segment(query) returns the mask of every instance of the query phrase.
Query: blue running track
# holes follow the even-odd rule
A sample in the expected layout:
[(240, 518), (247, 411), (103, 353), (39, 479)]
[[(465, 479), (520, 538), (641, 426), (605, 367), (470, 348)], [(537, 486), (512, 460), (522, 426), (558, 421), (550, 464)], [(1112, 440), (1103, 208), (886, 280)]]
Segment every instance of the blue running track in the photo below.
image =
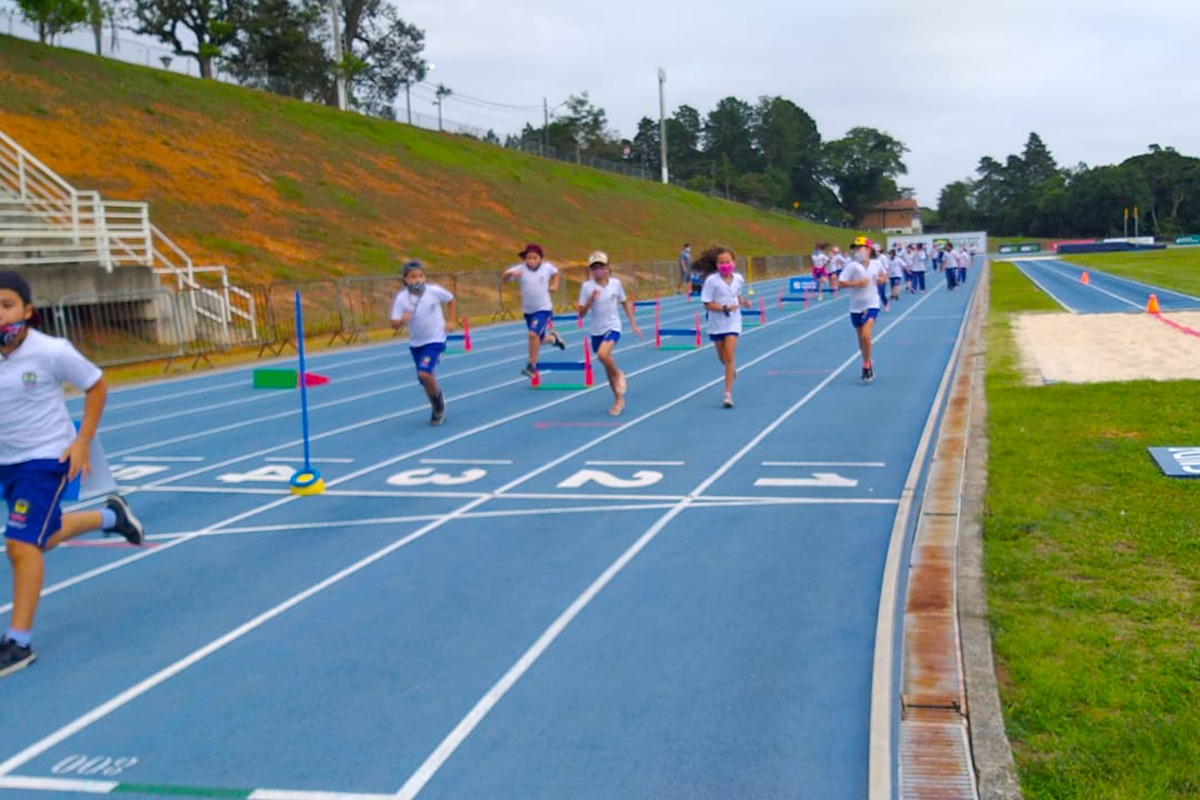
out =
[[(329, 488), (321, 497), (293, 497), (286, 482), (302, 460), (297, 392), (253, 391), (248, 367), (113, 390), (100, 434), (119, 482), (148, 530), (150, 546), (137, 550), (92, 536), (52, 552), (35, 634), (39, 663), (0, 682), (0, 799), (87, 793), (327, 800), (355, 797), (445, 798), (866, 797), (872, 664), (882, 572), (898, 503), (957, 339), (971, 292), (949, 292), (931, 275), (928, 295), (907, 295), (877, 322), (876, 382), (864, 386), (844, 296), (768, 312), (768, 325), (747, 330), (739, 343), (735, 409), (721, 409), (721, 370), (710, 344), (697, 351), (655, 351), (650, 309), (641, 309), (646, 343), (626, 331), (615, 352), (629, 379), (627, 411), (613, 419), (602, 368), (592, 390), (536, 393), (519, 374), (526, 355), (524, 330), (512, 323), (473, 330), (474, 353), (446, 357), (439, 371), (448, 401), (447, 424), (434, 429), (405, 344), (399, 340), (313, 355), (309, 367), (332, 381), (310, 391), (313, 458)], [(676, 297), (663, 302), (663, 325), (688, 325), (698, 306)], [(570, 355), (579, 352), (580, 332), (566, 328)], [(782, 284), (768, 281), (755, 286), (769, 300)]]
[[(1012, 262), (1036, 285), (1068, 311), (1080, 314), (1134, 312), (1146, 310), (1150, 294), (1156, 294), (1161, 312), (1200, 309), (1199, 298), (1051, 258), (1032, 258), (1028, 259), (1016, 259)], [(1081, 277), (1086, 270), (1090, 282), (1084, 284)]]

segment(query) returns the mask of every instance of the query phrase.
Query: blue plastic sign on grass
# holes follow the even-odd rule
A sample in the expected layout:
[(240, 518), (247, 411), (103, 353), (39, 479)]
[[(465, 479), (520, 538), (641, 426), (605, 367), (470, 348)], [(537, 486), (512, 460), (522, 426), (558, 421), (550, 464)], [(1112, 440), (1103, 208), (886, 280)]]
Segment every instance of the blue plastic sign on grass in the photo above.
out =
[(1200, 446), (1190, 446), (1188, 447), (1149, 447), (1149, 452), (1167, 477), (1200, 478)]

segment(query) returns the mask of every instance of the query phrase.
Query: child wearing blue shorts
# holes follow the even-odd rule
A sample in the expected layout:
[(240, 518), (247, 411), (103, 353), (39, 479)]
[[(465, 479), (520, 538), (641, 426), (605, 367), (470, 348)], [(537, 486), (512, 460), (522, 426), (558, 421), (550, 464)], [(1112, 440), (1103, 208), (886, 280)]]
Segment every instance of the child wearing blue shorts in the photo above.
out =
[(613, 356), (613, 350), (621, 335), (622, 330), (619, 313), (623, 306), (633, 332), (640, 337), (645, 338), (636, 322), (632, 298), (626, 294), (620, 280), (611, 276), (607, 253), (596, 251), (589, 256), (589, 278), (581, 287), (578, 305), (580, 317), (591, 314), (589, 328), (592, 349), (605, 369), (614, 402), (608, 413), (613, 416), (621, 415), (625, 405), (626, 383), (625, 375), (618, 367)]
[(553, 308), (551, 293), (557, 291), (559, 284), (559, 270), (544, 258), (543, 248), (535, 243), (530, 243), (518, 254), (524, 261), (503, 271), (504, 280), (519, 280), (524, 318), (527, 326), (528, 360), (521, 374), (532, 378), (536, 371), (541, 343), (546, 342), (564, 351), (567, 345), (560, 335), (550, 327)]
[[(418, 379), (424, 389), (432, 409), (430, 424), (436, 427), (444, 422), (446, 407), (444, 395), (434, 373), (445, 350), (448, 330), (452, 331), (457, 317), (456, 299), (451, 292), (435, 284), (426, 284), (424, 268), (420, 261), (410, 260), (403, 265), (402, 275), (405, 286), (396, 296), (390, 315), (393, 327), (408, 326), (410, 350), (417, 370)], [(448, 320), (443, 313), (442, 303), (448, 303)]]
[(736, 272), (736, 256), (732, 249), (723, 247), (714, 247), (704, 251), (699, 260), (708, 276), (703, 285), (700, 299), (708, 313), (708, 332), (724, 372), (723, 396), (722, 404), (725, 409), (733, 408), (732, 390), (736, 374), (736, 350), (738, 339), (742, 331), (742, 309), (751, 307), (750, 301), (742, 293), (744, 278)]
[[(0, 482), (7, 511), (5, 531), (6, 554), (12, 567), (13, 597), (10, 626), (0, 641), (0, 677), (31, 665), (36, 659), (31, 643), (33, 622), (44, 579), (43, 554), (65, 541), (96, 529), (118, 533), (135, 546), (144, 542), (143, 528), (121, 496), (111, 495), (101, 510), (63, 513), (60, 504), (68, 484), (82, 474), (91, 474), (90, 449), (107, 398), (103, 372), (80, 354), (67, 340), (49, 336), (31, 328), (35, 320), (30, 287), (18, 273), (0, 270)], [(77, 432), (67, 410), (62, 384), (67, 383), (85, 391), (83, 417)]]

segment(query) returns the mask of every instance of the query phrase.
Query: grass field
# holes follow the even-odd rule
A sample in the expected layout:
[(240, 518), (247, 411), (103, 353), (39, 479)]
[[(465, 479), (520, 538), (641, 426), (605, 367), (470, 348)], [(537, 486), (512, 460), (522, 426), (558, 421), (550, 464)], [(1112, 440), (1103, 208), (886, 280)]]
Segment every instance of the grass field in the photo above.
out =
[(1118, 253), (1074, 254), (1065, 258), (1068, 262), (1149, 283), (1175, 289), (1200, 298), (1200, 247), (1174, 247), (1164, 250)]
[(990, 614), (1006, 720), (1026, 799), (1109, 799), (1200, 798), (1200, 486), (1200, 482), (1164, 478), (1145, 450), (1148, 446), (1200, 444), (1199, 381), (1024, 387), (1016, 368), (1008, 318), (1013, 312), (1052, 308), (1053, 304), (1009, 264), (995, 264), (988, 327), (989, 482), (984, 529)]
[(735, 247), (741, 255), (808, 253), (816, 240), (849, 241), (855, 232), (820, 226), (650, 181), (624, 177), (502, 149), (460, 136), (438, 133), (230, 86), (0, 36), (0, 127), (79, 189), (96, 189), (110, 199), (150, 201), (152, 220), (200, 263), (228, 265), (237, 282), (322, 278), (390, 272), (403, 257), (423, 258), (437, 271), (495, 269), (516, 262), (516, 253), (526, 241), (540, 241), (556, 263), (581, 263), (590, 251), (603, 248), (616, 263), (674, 261), (684, 240), (696, 250), (717, 242)]

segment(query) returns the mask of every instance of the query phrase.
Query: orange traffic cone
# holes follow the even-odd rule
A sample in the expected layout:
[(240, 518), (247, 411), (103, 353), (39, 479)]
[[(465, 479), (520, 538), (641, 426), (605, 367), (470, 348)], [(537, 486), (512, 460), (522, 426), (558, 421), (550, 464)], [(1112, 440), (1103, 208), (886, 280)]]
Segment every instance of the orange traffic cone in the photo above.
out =
[(1081, 276), (1081, 283), (1084, 285), (1089, 285), (1090, 279), (1088, 272), (1084, 271)]
[(1147, 306), (1147, 312), (1151, 314), (1160, 314), (1159, 304), (1156, 295), (1157, 294), (1150, 294)]

